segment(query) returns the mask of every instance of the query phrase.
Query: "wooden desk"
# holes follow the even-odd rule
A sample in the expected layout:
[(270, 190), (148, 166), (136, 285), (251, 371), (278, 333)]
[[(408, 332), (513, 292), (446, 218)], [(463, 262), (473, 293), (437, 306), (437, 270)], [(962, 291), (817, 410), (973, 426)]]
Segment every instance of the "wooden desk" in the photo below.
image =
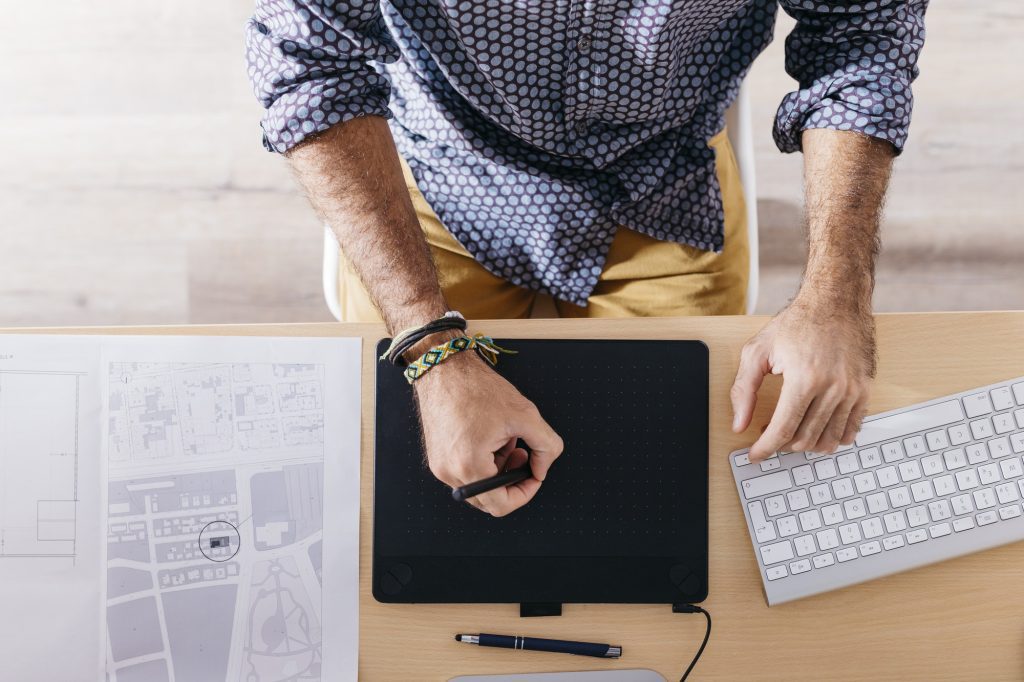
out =
[[(1024, 680), (1024, 542), (770, 609), (765, 605), (757, 568), (727, 461), (727, 453), (752, 441), (755, 430), (738, 436), (730, 432), (731, 409), (728, 396), (741, 344), (766, 321), (763, 317), (596, 321), (546, 320), (480, 322), (472, 325), (497, 337), (699, 338), (711, 348), (710, 597), (704, 604), (715, 620), (712, 637), (692, 680)], [(360, 681), (443, 681), (458, 674), (647, 667), (660, 671), (669, 681), (678, 679), (704, 634), (704, 619), (698, 615), (672, 614), (668, 606), (628, 605), (567, 605), (561, 618), (519, 619), (517, 605), (388, 605), (375, 602), (370, 591), (373, 425), (373, 343), (384, 331), (376, 325), (284, 325), (70, 330), (66, 332), (273, 335), (361, 335), (364, 339), (360, 620)], [(880, 315), (878, 319), (880, 362), (870, 410), (877, 412), (1024, 374), (1024, 313), (952, 313), (940, 314)], [(624, 646), (624, 658), (613, 661), (473, 648), (453, 642), (453, 633), (483, 631), (612, 642)], [(754, 425), (767, 423), (780, 383), (770, 379), (762, 390)]]

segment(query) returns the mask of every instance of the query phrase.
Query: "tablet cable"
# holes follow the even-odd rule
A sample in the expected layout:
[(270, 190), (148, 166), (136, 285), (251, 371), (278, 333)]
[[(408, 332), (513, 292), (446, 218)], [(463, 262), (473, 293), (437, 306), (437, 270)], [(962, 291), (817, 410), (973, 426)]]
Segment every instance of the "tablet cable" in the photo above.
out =
[(708, 611), (699, 606), (691, 604), (674, 604), (673, 611), (677, 613), (700, 613), (704, 615), (707, 621), (707, 627), (705, 635), (701, 644), (694, 657), (680, 679), (680, 682), (685, 682), (701, 656), (708, 642), (710, 636), (712, 623), (710, 615)]

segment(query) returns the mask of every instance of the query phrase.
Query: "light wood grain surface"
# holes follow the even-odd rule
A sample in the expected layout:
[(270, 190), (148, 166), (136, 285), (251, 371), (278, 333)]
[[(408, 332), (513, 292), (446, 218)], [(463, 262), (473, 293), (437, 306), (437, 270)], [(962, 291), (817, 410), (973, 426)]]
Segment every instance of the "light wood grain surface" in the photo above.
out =
[[(728, 394), (740, 345), (766, 321), (758, 316), (614, 321), (483, 321), (472, 326), (499, 337), (594, 338), (688, 338), (704, 340), (711, 348), (710, 595), (704, 606), (713, 614), (715, 631), (692, 680), (1024, 680), (1024, 542), (770, 609), (765, 605), (753, 552), (727, 462), (727, 453), (752, 441), (756, 428), (768, 420), (780, 383), (771, 379), (763, 389), (751, 431), (732, 435)], [(567, 605), (561, 618), (519, 619), (516, 605), (387, 605), (374, 602), (370, 592), (373, 426), (373, 344), (384, 332), (376, 325), (309, 324), (57, 330), (93, 333), (361, 336), (364, 340), (360, 589), (360, 681), (442, 681), (459, 674), (649, 667), (677, 680), (703, 635), (704, 621), (700, 615), (673, 615), (667, 606), (632, 605)], [(880, 364), (870, 408), (878, 412), (1024, 374), (1024, 312), (879, 315)], [(453, 641), (452, 634), (480, 630), (611, 642), (624, 646), (623, 659), (608, 662), (563, 656), (471, 648)]]

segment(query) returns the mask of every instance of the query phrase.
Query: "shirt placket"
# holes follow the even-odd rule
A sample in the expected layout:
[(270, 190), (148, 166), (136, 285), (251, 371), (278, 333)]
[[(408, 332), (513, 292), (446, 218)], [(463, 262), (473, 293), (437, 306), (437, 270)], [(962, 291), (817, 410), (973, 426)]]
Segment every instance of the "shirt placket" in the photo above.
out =
[(576, 150), (586, 156), (590, 156), (598, 126), (594, 120), (607, 94), (607, 61), (608, 33), (611, 23), (614, 0), (583, 0), (572, 4), (573, 21), (571, 25), (569, 67), (568, 73), (573, 87), (569, 91), (570, 100), (565, 109), (570, 115), (567, 120)]

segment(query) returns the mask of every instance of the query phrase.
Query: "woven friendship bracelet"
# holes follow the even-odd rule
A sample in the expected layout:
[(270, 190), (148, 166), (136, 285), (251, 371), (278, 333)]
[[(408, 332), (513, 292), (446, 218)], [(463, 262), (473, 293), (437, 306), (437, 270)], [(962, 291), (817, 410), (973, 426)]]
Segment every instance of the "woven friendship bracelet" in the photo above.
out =
[(410, 328), (397, 333), (391, 343), (379, 359), (386, 360), (395, 365), (402, 366), (406, 365), (403, 356), (411, 347), (427, 336), (438, 332), (456, 329), (460, 331), (465, 331), (467, 323), (464, 317), (457, 311), (449, 311), (443, 316), (419, 327)]
[(514, 354), (518, 351), (503, 348), (497, 345), (493, 339), (479, 333), (472, 337), (460, 336), (445, 343), (434, 347), (409, 364), (403, 373), (410, 384), (453, 355), (468, 350), (474, 350), (490, 364), (495, 365), (501, 353)]

